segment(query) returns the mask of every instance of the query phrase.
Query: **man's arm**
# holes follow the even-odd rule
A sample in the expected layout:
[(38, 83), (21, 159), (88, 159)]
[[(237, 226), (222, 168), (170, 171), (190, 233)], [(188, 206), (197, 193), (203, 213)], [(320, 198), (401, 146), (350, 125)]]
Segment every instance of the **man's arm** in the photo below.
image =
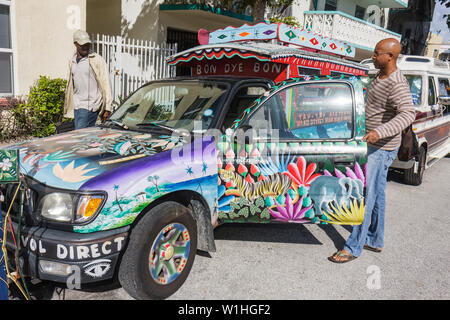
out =
[(112, 93), (111, 86), (109, 78), (108, 66), (104, 59), (103, 58), (99, 56), (101, 73), (102, 85), (103, 89), (105, 93), (105, 109), (101, 117), (102, 119), (100, 120), (104, 121), (108, 118), (112, 111)]

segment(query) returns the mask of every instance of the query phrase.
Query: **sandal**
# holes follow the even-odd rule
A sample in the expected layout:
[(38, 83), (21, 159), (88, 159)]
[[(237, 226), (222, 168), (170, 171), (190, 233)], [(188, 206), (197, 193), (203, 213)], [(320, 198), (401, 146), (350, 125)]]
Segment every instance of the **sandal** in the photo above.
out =
[(364, 245), (363, 248), (364, 249), (375, 252), (379, 253), (383, 250), (380, 248), (373, 247), (366, 245)]
[[(358, 257), (353, 256), (353, 255), (342, 252), (342, 250), (341, 250), (337, 252), (327, 259), (335, 263), (344, 263), (349, 262), (357, 258)], [(345, 258), (343, 259), (337, 260), (336, 257)]]

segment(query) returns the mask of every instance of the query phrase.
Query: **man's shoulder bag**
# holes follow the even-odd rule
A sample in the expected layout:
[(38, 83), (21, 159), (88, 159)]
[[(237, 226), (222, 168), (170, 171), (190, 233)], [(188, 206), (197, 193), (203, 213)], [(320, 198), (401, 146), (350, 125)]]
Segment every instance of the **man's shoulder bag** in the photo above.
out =
[(417, 138), (415, 133), (413, 132), (412, 125), (409, 125), (407, 128), (402, 131), (402, 135), (401, 144), (399, 148), (397, 156), (400, 161), (408, 161), (417, 155), (419, 150)]

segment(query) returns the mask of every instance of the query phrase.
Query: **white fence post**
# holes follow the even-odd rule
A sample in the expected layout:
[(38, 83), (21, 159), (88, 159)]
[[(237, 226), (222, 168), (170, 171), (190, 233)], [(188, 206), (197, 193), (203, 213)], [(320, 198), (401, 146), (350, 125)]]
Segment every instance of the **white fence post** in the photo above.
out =
[(92, 36), (93, 42), (93, 49), (104, 58), (108, 66), (114, 102), (119, 103), (119, 96), (122, 100), (145, 83), (150, 81), (167, 77), (172, 77), (176, 75), (176, 68), (167, 64), (166, 58), (177, 52), (177, 45), (164, 43), (158, 45), (153, 41), (125, 38), (118, 36), (112, 36), (96, 34)]

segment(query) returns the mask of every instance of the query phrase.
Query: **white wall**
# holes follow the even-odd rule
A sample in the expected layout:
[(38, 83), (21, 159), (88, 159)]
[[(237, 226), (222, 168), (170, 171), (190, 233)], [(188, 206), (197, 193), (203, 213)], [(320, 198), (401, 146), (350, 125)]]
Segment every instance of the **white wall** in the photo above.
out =
[(292, 16), (296, 18), (303, 27), (304, 25), (304, 12), (306, 11), (310, 11), (314, 9), (313, 4), (313, 0), (298, 0), (293, 3), (292, 8)]
[[(125, 37), (133, 39), (153, 41), (159, 43), (166, 41), (166, 32), (168, 27), (192, 32), (196, 32), (202, 28), (209, 30), (214, 30), (219, 28), (223, 28), (229, 25), (239, 26), (245, 23), (244, 21), (229, 17), (199, 10), (176, 10), (160, 11), (158, 6), (164, 2), (163, 0), (88, 0), (87, 7), (87, 28), (89, 33), (97, 33)], [(310, 2), (310, 0), (298, 0), (305, 2)]]
[(68, 73), (68, 60), (76, 50), (73, 44), (73, 33), (77, 28), (86, 29), (86, 0), (15, 0), (14, 32), (16, 48), (14, 55), (17, 79), (16, 95), (24, 95), (29, 93), (29, 89), (40, 76), (45, 75), (54, 78), (66, 78)]

